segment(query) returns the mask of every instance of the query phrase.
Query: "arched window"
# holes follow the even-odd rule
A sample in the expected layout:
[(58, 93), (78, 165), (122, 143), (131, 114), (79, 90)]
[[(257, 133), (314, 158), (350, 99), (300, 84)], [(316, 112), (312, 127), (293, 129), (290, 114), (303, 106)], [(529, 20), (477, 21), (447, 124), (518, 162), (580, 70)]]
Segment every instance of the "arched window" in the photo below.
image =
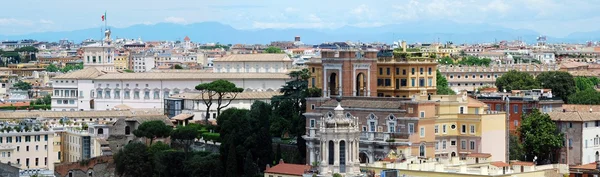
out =
[(125, 135), (130, 135), (131, 131), (129, 126), (126, 126), (125, 129)]
[(103, 134), (103, 128), (99, 128), (101, 129), (98, 129), (97, 133), (99, 134)]
[(328, 163), (329, 165), (333, 165), (334, 163), (334, 142), (330, 140), (329, 142), (328, 153)]
[(425, 157), (426, 151), (425, 153), (426, 149), (425, 144), (421, 144), (419, 148), (419, 156), (424, 157)]

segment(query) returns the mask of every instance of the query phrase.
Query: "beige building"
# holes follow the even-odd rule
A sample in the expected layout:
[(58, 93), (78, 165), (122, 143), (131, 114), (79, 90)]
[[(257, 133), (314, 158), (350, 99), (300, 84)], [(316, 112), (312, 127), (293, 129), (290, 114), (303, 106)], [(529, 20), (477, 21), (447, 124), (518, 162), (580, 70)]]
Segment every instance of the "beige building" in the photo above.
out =
[(537, 64), (516, 64), (514, 65), (490, 65), (489, 67), (481, 66), (469, 66), (439, 65), (438, 67), (443, 76), (445, 76), (448, 81), (449, 87), (456, 92), (463, 90), (467, 90), (471, 91), (484, 86), (494, 86), (497, 78), (510, 71), (515, 70), (529, 73), (535, 76), (546, 71), (558, 71), (560, 66), (552, 64), (548, 65), (544, 64), (541, 65)]
[(232, 73), (288, 73), (292, 66), (292, 61), (287, 54), (235, 54), (220, 58), (213, 59), (214, 72), (221, 73), (221, 72)]
[(39, 131), (32, 130), (25, 132), (18, 132), (14, 129), (9, 132), (3, 131), (0, 135), (0, 161), (4, 163), (10, 163), (17, 166), (22, 169), (40, 169), (53, 170), (57, 158), (59, 157), (60, 153), (56, 154), (54, 148), (54, 134), (52, 131), (41, 129), (36, 129)]

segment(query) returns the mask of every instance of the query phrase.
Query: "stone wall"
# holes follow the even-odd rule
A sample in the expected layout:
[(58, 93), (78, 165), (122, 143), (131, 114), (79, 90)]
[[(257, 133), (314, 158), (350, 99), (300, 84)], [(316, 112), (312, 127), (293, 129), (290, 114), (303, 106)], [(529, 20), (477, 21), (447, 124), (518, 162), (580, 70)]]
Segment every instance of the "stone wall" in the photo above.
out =
[(92, 158), (87, 161), (83, 162), (77, 162), (60, 164), (56, 165), (54, 170), (55, 176), (60, 177), (68, 177), (71, 172), (73, 177), (89, 177), (90, 172), (94, 176), (115, 176), (115, 166), (113, 156), (100, 156), (98, 157)]

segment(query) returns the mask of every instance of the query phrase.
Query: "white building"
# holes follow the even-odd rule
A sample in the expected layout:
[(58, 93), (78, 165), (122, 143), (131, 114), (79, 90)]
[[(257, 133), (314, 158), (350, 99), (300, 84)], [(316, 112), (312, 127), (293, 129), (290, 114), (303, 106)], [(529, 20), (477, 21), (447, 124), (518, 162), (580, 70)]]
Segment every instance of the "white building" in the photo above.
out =
[(292, 65), (293, 60), (289, 58), (288, 54), (235, 54), (220, 58), (217, 58), (212, 61), (214, 68), (214, 72), (219, 73), (288, 73)]
[(146, 53), (134, 53), (136, 54), (132, 54), (132, 67), (134, 72), (146, 72), (152, 70), (155, 66), (155, 61), (153, 55), (150, 55)]
[(103, 43), (97, 43), (91, 44), (87, 46), (82, 47), (83, 51), (83, 55), (84, 65), (85, 68), (92, 67), (96, 68), (101, 71), (111, 72), (115, 71), (114, 64), (114, 54), (115, 48), (111, 44), (110, 34), (112, 33), (108, 29), (105, 33), (105, 38)]
[[(96, 70), (86, 69), (63, 75), (53, 78), (55, 86), (54, 91), (52, 110), (58, 111), (93, 110), (106, 110), (115, 108), (115, 106), (125, 104), (132, 108), (163, 108), (165, 98), (167, 98), (172, 94), (177, 94), (195, 90), (195, 86), (202, 83), (211, 82), (220, 79), (225, 79), (233, 83), (242, 88), (247, 92), (277, 91), (290, 77), (285, 73), (216, 73), (203, 71), (201, 72), (190, 71), (186, 72), (172, 71), (167, 70), (160, 72), (136, 73), (104, 73)], [(76, 95), (71, 94), (75, 92)]]
[(539, 61), (544, 64), (555, 64), (556, 62), (556, 60), (554, 52), (535, 52), (533, 53), (532, 54), (533, 58)]
[[(201, 120), (205, 120), (206, 112), (207, 107), (203, 100), (203, 95), (198, 92), (185, 92), (187, 93), (182, 93), (171, 96), (167, 101), (176, 101), (180, 104), (167, 104), (166, 113), (169, 117), (173, 117), (183, 113), (183, 114), (194, 115), (192, 120), (196, 121)], [(275, 96), (281, 95), (281, 93), (276, 91), (268, 91), (264, 92), (245, 92), (239, 93), (236, 97), (226, 108), (250, 109), (253, 103), (257, 101), (262, 101), (268, 103), (270, 103), (272, 97)], [(216, 117), (217, 112), (216, 107), (214, 103), (209, 111), (209, 118), (211, 119)], [(223, 99), (223, 104), (227, 104), (232, 99), (227, 98)], [(207, 99), (206, 93), (204, 98)], [(178, 107), (175, 105), (181, 105)]]
[(0, 132), (0, 161), (4, 163), (10, 163), (18, 166), (22, 169), (45, 169), (54, 170), (54, 163), (60, 154), (55, 154), (53, 148), (54, 148), (53, 143), (54, 131), (41, 129), (38, 131), (33, 130), (26, 132), (18, 132), (14, 130), (10, 132)]

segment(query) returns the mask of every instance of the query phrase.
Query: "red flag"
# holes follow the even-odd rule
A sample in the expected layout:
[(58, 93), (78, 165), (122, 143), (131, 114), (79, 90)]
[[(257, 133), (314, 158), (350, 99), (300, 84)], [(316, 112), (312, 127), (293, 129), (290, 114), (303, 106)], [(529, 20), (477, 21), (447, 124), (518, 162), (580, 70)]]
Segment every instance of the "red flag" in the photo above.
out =
[(105, 15), (101, 15), (103, 16), (101, 17), (103, 22), (105, 19)]

